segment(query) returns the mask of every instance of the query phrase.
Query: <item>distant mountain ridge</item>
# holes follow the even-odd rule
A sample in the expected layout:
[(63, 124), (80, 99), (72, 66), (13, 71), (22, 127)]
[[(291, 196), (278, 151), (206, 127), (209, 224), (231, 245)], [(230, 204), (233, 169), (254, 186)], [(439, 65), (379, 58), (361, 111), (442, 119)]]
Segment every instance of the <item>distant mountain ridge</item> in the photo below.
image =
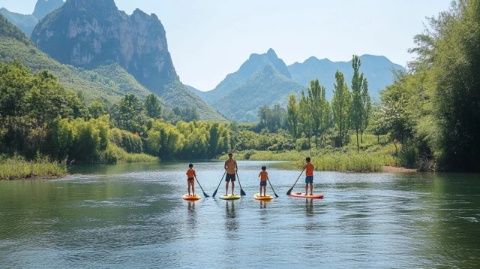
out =
[[(338, 70), (344, 73), (348, 84), (350, 84), (353, 74), (351, 62), (334, 62), (327, 59), (320, 60), (314, 57), (310, 57), (302, 63), (297, 63), (287, 66), (282, 59), (278, 57), (273, 49), (269, 49), (265, 54), (252, 54), (240, 67), (237, 71), (226, 76), (215, 89), (205, 92), (200, 92), (192, 87), (194, 91), (211, 105), (230, 119), (238, 121), (257, 121), (258, 108), (264, 105), (280, 104), (285, 105), (289, 94), (298, 94), (309, 86), (310, 81), (317, 79), (327, 90), (327, 99), (333, 98), (333, 88), (335, 77), (335, 72)], [(393, 63), (384, 56), (362, 55), (360, 59), (362, 63), (361, 70), (369, 80), (369, 91), (374, 100), (379, 99), (379, 92), (394, 81), (394, 73), (406, 70), (401, 66)]]
[(271, 105), (277, 103), (284, 103), (288, 94), (299, 92), (303, 87), (291, 79), (291, 76), (285, 63), (277, 55), (273, 49), (269, 49), (265, 54), (252, 54), (247, 61), (243, 63), (237, 71), (228, 75), (214, 90), (200, 94), (207, 102), (228, 118), (238, 121), (255, 121), (257, 118), (258, 107), (265, 105)]
[(224, 119), (220, 115), (199, 97), (190, 91), (181, 82), (175, 70), (168, 48), (165, 30), (162, 24), (156, 15), (149, 15), (137, 9), (130, 16), (118, 9), (113, 0), (68, 0), (63, 6), (38, 23), (32, 34), (32, 40), (40, 49), (61, 63), (91, 70), (106, 65), (116, 63), (127, 71), (146, 88), (164, 98), (165, 101), (173, 107), (195, 107), (203, 119)]
[(53, 11), (57, 9), (63, 5), (64, 1), (62, 0), (38, 0), (35, 6), (34, 13), (29, 15), (25, 14), (21, 14), (9, 11), (5, 8), (0, 8), (0, 14), (2, 15), (19, 28), (29, 37), (40, 20)]
[[(307, 86), (310, 81), (315, 79), (319, 79), (320, 83), (327, 88), (327, 96), (330, 100), (333, 95), (333, 86), (335, 82), (335, 73), (337, 70), (344, 73), (347, 84), (351, 84), (353, 73), (351, 61), (344, 61), (334, 62), (327, 59), (319, 59), (315, 57), (310, 57), (302, 63), (295, 63), (288, 66), (290, 72), (293, 80), (302, 85)], [(361, 70), (365, 75), (369, 83), (369, 91), (374, 100), (379, 100), (379, 92), (394, 81), (395, 73), (405, 71), (405, 68), (392, 62), (384, 56), (378, 56), (366, 54), (360, 56), (361, 64)]]

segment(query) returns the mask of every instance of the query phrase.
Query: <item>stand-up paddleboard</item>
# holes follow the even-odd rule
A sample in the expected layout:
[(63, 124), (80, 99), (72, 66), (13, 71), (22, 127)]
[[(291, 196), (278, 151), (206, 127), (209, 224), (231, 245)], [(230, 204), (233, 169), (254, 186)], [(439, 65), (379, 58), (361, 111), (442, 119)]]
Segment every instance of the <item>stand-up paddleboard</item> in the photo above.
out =
[(261, 201), (269, 201), (273, 199), (274, 198), (270, 195), (260, 196), (260, 194), (258, 193), (254, 195), (254, 199)]
[(228, 195), (224, 195), (219, 197), (220, 199), (227, 200), (237, 200), (241, 198), (241, 196), (237, 194), (230, 194)]
[(185, 194), (181, 197), (185, 200), (188, 201), (196, 201), (201, 199), (201, 197), (197, 194), (193, 195)]
[(288, 196), (296, 198), (317, 199), (322, 199), (324, 198), (324, 194), (321, 193), (319, 194), (308, 195), (304, 193), (294, 192), (293, 192)]

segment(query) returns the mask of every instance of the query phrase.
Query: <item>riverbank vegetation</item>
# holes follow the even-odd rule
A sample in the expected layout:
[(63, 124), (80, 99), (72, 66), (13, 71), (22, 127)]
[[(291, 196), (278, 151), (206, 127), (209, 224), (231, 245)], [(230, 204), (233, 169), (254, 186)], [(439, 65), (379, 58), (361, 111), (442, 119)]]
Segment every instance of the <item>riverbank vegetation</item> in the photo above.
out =
[(44, 158), (38, 158), (27, 162), (24, 158), (17, 156), (14, 157), (5, 159), (6, 158), (0, 158), (0, 180), (30, 179), (43, 178), (56, 178), (64, 176), (67, 174), (67, 169), (66, 165), (58, 162), (52, 162), (51, 160)]

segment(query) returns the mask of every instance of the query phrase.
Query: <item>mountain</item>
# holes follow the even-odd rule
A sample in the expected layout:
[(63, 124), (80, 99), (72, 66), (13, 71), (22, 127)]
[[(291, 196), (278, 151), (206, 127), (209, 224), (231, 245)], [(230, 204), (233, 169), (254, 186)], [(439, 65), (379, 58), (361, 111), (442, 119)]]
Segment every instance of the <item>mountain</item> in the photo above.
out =
[(203, 119), (221, 119), (222, 117), (199, 97), (188, 90), (186, 86), (181, 83), (175, 69), (168, 49), (165, 29), (155, 14), (149, 15), (137, 9), (130, 16), (117, 8), (113, 0), (68, 0), (62, 7), (38, 23), (32, 34), (32, 40), (40, 49), (61, 63), (90, 70), (114, 63), (118, 64), (146, 88), (162, 97), (169, 105), (182, 107), (191, 106), (196, 107)]
[(0, 14), (2, 15), (19, 28), (28, 36), (30, 36), (38, 22), (51, 12), (63, 5), (63, 0), (38, 0), (34, 9), (34, 13), (30, 15), (26, 15), (13, 12), (10, 11), (5, 8), (0, 8)]
[(32, 15), (36, 17), (38, 20), (42, 20), (48, 14), (62, 6), (64, 4), (64, 0), (38, 0), (35, 6), (34, 11)]
[(304, 87), (292, 80), (291, 76), (286, 65), (277, 55), (273, 49), (269, 49), (265, 54), (252, 54), (247, 61), (242, 64), (238, 71), (228, 75), (214, 90), (208, 92), (200, 93), (199, 95), (226, 117), (238, 121), (253, 121), (257, 119), (257, 113), (260, 106), (286, 102), (286, 97), (291, 93), (297, 93)]
[(0, 61), (17, 61), (29, 67), (34, 71), (47, 70), (59, 78), (60, 83), (67, 88), (74, 90), (81, 93), (87, 101), (100, 98), (110, 102), (116, 102), (127, 93), (131, 93), (141, 98), (146, 97), (150, 92), (136, 81), (132, 76), (117, 64), (111, 64), (92, 70), (85, 70), (62, 64), (52, 59), (47, 55), (36, 48), (26, 36), (15, 26), (2, 16), (0, 14)]
[[(330, 100), (333, 95), (333, 87), (335, 80), (335, 72), (338, 70), (344, 73), (347, 83), (350, 84), (353, 74), (351, 61), (345, 62), (334, 62), (327, 59), (318, 59), (314, 57), (311, 57), (302, 63), (295, 63), (289, 66), (288, 67), (292, 77), (299, 84), (307, 86), (311, 80), (319, 79), (320, 83), (327, 88), (327, 96)], [(384, 56), (363, 55), (360, 56), (361, 64), (361, 72), (363, 72), (369, 83), (369, 91), (374, 100), (378, 100), (380, 91), (393, 82), (395, 72), (404, 71), (406, 70), (401, 66), (392, 62)]]

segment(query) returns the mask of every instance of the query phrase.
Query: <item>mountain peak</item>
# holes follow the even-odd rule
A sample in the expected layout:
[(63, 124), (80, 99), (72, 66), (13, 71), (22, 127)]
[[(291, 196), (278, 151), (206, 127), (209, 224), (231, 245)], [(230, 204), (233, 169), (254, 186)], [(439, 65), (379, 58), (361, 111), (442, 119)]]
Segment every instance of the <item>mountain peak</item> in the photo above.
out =
[(96, 1), (88, 0), (67, 0), (67, 1), (64, 6), (68, 6), (76, 10), (81, 10), (89, 12), (101, 13), (110, 12), (116, 12), (119, 10), (118, 9), (114, 1), (115, 0), (94, 0)]
[(35, 8), (33, 14), (36, 18), (40, 20), (53, 11), (60, 7), (64, 4), (64, 0), (38, 0), (35, 6)]
[(266, 54), (271, 57), (278, 58), (278, 57), (275, 51), (273, 50), (275, 49), (269, 48)]

